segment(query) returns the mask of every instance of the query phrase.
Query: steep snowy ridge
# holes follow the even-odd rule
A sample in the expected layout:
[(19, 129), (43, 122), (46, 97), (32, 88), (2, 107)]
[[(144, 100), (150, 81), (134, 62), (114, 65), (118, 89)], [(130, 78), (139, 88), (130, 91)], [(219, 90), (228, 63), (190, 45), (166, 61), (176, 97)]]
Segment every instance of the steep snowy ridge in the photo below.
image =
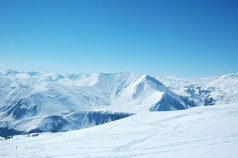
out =
[(133, 115), (129, 113), (123, 113), (104, 111), (76, 111), (65, 115), (48, 115), (32, 117), (27, 117), (21, 120), (17, 120), (13, 122), (11, 121), (5, 121), (5, 122), (8, 126), (4, 127), (0, 127), (0, 135), (6, 137), (10, 135), (21, 134), (33, 133), (50, 132), (60, 132), (90, 127), (102, 124), (123, 118)]

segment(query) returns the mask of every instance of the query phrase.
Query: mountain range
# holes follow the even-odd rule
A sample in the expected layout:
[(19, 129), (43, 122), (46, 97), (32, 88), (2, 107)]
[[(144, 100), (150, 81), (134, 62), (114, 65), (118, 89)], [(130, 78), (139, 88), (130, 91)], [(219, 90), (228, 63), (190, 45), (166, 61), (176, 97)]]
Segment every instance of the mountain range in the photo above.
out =
[(94, 74), (62, 74), (43, 72), (21, 72), (8, 70), (0, 73), (0, 136), (6, 137), (17, 134), (25, 134), (39, 132), (56, 132), (77, 129), (94, 126), (127, 117), (137, 113), (152, 111), (166, 111), (181, 110), (193, 107), (220, 104), (238, 103), (238, 73), (220, 76), (197, 79), (179, 79), (175, 77), (154, 77), (147, 75), (126, 72), (109, 74), (104, 73)]

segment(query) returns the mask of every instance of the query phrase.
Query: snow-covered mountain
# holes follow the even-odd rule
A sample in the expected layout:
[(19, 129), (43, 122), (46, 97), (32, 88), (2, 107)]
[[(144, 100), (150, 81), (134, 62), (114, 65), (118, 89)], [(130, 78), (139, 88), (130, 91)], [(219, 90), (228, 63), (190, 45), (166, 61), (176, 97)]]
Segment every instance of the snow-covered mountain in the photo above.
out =
[(0, 73), (0, 136), (6, 136), (16, 134), (38, 132), (51, 132), (64, 131), (92, 126), (108, 122), (129, 116), (132, 114), (148, 111), (163, 111), (180, 110), (197, 106), (210, 105), (218, 103), (234, 103), (238, 101), (237, 91), (238, 79), (237, 74), (228, 75), (217, 77), (194, 80), (184, 80), (173, 78), (156, 78), (146, 75), (122, 72), (124, 73), (107, 74), (103, 73), (90, 75), (86, 74), (62, 74), (43, 72), (20, 72), (10, 70)]
[(184, 97), (188, 97), (191, 101), (192, 100), (198, 104), (203, 105), (226, 104), (234, 103), (238, 103), (238, 73), (233, 73), (235, 74), (230, 74), (219, 76), (202, 78), (200, 79), (181, 79), (174, 77), (158, 77), (157, 79), (161, 81), (163, 83), (171, 90), (180, 95)]
[[(122, 118), (131, 115), (131, 113), (135, 113), (147, 111), (162, 111), (179, 110), (189, 108), (194, 104), (173, 92), (156, 79), (150, 76), (132, 73), (98, 74), (86, 75), (88, 74), (61, 74), (42, 72), (20, 72), (9, 70), (0, 74), (0, 135), (5, 136), (10, 133), (14, 134), (47, 131), (63, 131), (91, 126), (97, 124), (99, 117), (106, 117), (105, 121), (100, 121), (103, 123), (115, 120), (113, 116), (109, 116), (109, 114), (120, 115), (115, 118)], [(75, 113), (80, 113), (80, 116), (71, 118)], [(96, 115), (90, 115), (89, 111), (95, 111)], [(107, 113), (101, 111), (108, 111)]]

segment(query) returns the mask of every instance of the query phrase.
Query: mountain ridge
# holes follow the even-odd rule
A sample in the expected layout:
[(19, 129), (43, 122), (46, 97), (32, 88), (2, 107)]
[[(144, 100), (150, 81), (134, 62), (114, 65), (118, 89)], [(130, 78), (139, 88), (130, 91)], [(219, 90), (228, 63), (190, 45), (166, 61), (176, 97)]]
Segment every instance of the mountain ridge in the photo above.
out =
[[(32, 131), (38, 131), (47, 132), (47, 130), (52, 131), (53, 127), (59, 127), (52, 132), (76, 129), (74, 127), (82, 128), (87, 127), (87, 123), (82, 126), (82, 120), (88, 120), (88, 126), (91, 126), (90, 120), (98, 121), (98, 116), (110, 118), (110, 115), (102, 115), (100, 111), (110, 111), (116, 115), (120, 114), (119, 119), (137, 113), (148, 111), (162, 111), (181, 110), (196, 106), (213, 105), (222, 102), (219, 96), (224, 95), (227, 102), (230, 97), (230, 103), (238, 101), (236, 86), (238, 80), (235, 74), (226, 75), (226, 77), (217, 77), (212, 85), (212, 79), (207, 80), (191, 81), (163, 78), (157, 78), (147, 75), (126, 72), (114, 73), (82, 74), (71, 74), (67, 73), (63, 74), (43, 72), (21, 72), (9, 70), (0, 73), (0, 97), (1, 101), (0, 106), (0, 134), (12, 130), (28, 133)], [(63, 119), (67, 116), (76, 111), (82, 111), (84, 119), (77, 117), (78, 125), (70, 119)], [(226, 87), (230, 87), (234, 92), (229, 97)], [(89, 111), (94, 111), (97, 113), (92, 116), (87, 113)], [(52, 124), (45, 122), (45, 117)], [(213, 91), (219, 95), (214, 96)], [(232, 83), (230, 79), (237, 81)], [(226, 84), (223, 86), (219, 85), (222, 83)], [(111, 118), (106, 121), (112, 121)]]

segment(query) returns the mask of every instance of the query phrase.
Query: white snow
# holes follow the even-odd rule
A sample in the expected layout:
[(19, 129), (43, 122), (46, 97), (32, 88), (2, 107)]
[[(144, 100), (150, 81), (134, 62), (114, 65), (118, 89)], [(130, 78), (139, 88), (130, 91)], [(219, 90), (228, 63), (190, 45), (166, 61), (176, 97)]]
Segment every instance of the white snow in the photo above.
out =
[(214, 158), (222, 158), (226, 157), (233, 158), (238, 158), (238, 104), (229, 104), (225, 105), (220, 105), (205, 107), (198, 107), (179, 111), (157, 112), (144, 112), (119, 120), (98, 126), (89, 128), (61, 133), (42, 133), (36, 137), (24, 135), (15, 136), (11, 139), (5, 140), (0, 140), (0, 157), (16, 157), (16, 149), (17, 151), (17, 157), (42, 157), (61, 158), (65, 157), (86, 158), (102, 158), (106, 157), (115, 158), (133, 157), (154, 158), (199, 158), (203, 157)]

